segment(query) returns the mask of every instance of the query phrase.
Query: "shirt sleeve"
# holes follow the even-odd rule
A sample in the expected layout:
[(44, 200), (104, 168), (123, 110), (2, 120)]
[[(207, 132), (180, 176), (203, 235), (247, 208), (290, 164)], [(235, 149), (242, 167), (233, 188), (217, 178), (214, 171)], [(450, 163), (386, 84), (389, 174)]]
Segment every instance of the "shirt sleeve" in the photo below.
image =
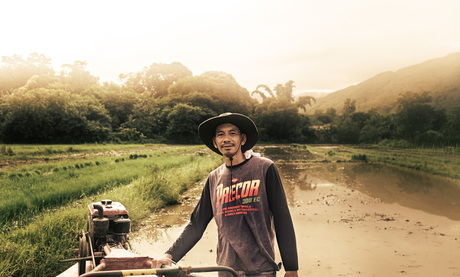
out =
[(192, 214), (189, 222), (186, 226), (181, 234), (171, 247), (165, 252), (173, 256), (172, 261), (178, 262), (201, 238), (208, 224), (213, 217), (213, 213), (209, 190), (209, 178), (205, 185), (200, 199)]
[(278, 244), (283, 264), (286, 271), (298, 271), (298, 257), (297, 253), (295, 232), (286, 197), (278, 171), (275, 165), (273, 163), (268, 169), (266, 177), (267, 195), (269, 206), (274, 218), (274, 222), (276, 237)]

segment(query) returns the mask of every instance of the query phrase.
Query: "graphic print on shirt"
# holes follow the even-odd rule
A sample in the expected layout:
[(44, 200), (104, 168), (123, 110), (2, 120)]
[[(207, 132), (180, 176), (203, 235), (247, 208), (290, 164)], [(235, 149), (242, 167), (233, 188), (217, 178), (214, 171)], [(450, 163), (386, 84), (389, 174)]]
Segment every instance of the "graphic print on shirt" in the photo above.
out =
[[(250, 212), (258, 211), (258, 208), (251, 207), (251, 203), (255, 203), (260, 202), (259, 191), (260, 179), (254, 179), (256, 180), (247, 181), (236, 183), (232, 183), (232, 185), (224, 188), (223, 184), (218, 185), (215, 192), (217, 197), (216, 205), (217, 211), (218, 209), (217, 215), (231, 216), (236, 215), (242, 214), (246, 214)], [(241, 197), (241, 202), (234, 202), (239, 199), (240, 199)], [(225, 207), (222, 206), (225, 204), (230, 204)]]

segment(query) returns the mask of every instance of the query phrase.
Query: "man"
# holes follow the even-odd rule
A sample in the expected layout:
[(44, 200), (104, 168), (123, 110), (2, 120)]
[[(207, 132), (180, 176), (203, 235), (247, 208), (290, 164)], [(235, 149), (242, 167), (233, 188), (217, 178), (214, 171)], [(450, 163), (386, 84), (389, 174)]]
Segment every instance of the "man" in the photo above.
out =
[[(225, 163), (210, 173), (202, 193), (200, 200), (192, 214), (190, 221), (182, 233), (165, 255), (154, 263), (154, 266), (171, 265), (172, 261), (177, 262), (199, 241), (211, 219), (214, 218), (218, 228), (217, 264), (230, 267), (237, 271), (240, 276), (275, 276), (279, 266), (275, 261), (274, 240), (275, 233), (287, 277), (297, 276), (298, 262), (295, 234), (285, 195), (277, 169), (271, 160), (254, 155), (251, 150), (258, 139), (258, 129), (251, 119), (241, 114), (231, 113), (225, 113), (207, 120), (200, 124), (198, 129), (201, 140), (212, 150), (218, 154), (223, 155)], [(226, 276), (223, 271), (219, 276)]]

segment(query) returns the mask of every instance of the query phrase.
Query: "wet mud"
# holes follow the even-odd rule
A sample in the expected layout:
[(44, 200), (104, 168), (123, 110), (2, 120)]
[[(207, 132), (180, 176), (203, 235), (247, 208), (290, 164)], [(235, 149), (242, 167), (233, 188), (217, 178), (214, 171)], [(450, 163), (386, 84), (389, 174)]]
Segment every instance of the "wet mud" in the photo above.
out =
[[(296, 231), (300, 267), (299, 276), (460, 276), (460, 184), (455, 181), (418, 172), (380, 165), (353, 163), (311, 163), (312, 155), (307, 151), (297, 151), (287, 147), (268, 147), (259, 149), (263, 155), (275, 161), (280, 172), (288, 199)], [(162, 255), (179, 235), (187, 222), (191, 212), (199, 198), (203, 182), (185, 194), (181, 205), (166, 208), (145, 221), (139, 229), (131, 234), (131, 244), (136, 252), (154, 257)], [(179, 265), (196, 266), (214, 265), (217, 233), (215, 224), (212, 220), (203, 237), (193, 249), (180, 261)], [(277, 252), (277, 259), (281, 260)]]

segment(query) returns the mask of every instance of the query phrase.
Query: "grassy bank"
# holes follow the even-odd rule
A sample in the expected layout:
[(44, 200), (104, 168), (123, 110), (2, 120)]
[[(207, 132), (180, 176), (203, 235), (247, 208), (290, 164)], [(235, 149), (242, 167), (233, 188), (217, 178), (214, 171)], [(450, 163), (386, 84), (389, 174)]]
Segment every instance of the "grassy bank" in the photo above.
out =
[(87, 153), (78, 156), (77, 160), (75, 155), (44, 157), (41, 163), (35, 163), (30, 166), (19, 166), (2, 173), (0, 177), (0, 188), (2, 192), (0, 196), (0, 221), (6, 223), (14, 221), (21, 223), (46, 208), (59, 207), (80, 198), (98, 193), (102, 189), (109, 189), (122, 184), (127, 184), (139, 176), (143, 175), (146, 167), (161, 167), (184, 163), (188, 160), (187, 155), (200, 148), (197, 147), (184, 148), (166, 148), (162, 146), (144, 147), (143, 152), (135, 151), (123, 153), (120, 149), (101, 155), (98, 148), (92, 155)]
[[(105, 198), (109, 198), (123, 203), (130, 213), (133, 227), (141, 220), (157, 209), (179, 201), (181, 193), (189, 187), (202, 179), (221, 162), (221, 158), (200, 146), (168, 146), (160, 145), (104, 146), (105, 150), (96, 145), (90, 146), (74, 146), (73, 151), (68, 151), (69, 146), (61, 146), (63, 150), (44, 154), (25, 146), (13, 150), (17, 156), (8, 158), (10, 165), (2, 167), (0, 188), (2, 192), (0, 206), (4, 214), (1, 219), (2, 226), (0, 240), (0, 276), (54, 276), (69, 265), (59, 263), (59, 260), (73, 257), (73, 249), (77, 247), (75, 237), (77, 231), (86, 228), (87, 204)], [(27, 149), (28, 153), (18, 154), (20, 149)], [(30, 156), (35, 162), (26, 162)]]
[[(319, 161), (331, 161), (335, 162), (340, 161), (357, 161), (381, 163), (393, 165), (426, 172), (433, 174), (460, 180), (460, 152), (452, 151), (444, 149), (403, 149), (378, 146), (350, 146), (346, 145), (332, 146), (323, 146), (319, 145), (313, 146), (309, 146), (304, 149), (318, 156)], [(298, 145), (291, 146), (300, 149), (303, 148)]]

